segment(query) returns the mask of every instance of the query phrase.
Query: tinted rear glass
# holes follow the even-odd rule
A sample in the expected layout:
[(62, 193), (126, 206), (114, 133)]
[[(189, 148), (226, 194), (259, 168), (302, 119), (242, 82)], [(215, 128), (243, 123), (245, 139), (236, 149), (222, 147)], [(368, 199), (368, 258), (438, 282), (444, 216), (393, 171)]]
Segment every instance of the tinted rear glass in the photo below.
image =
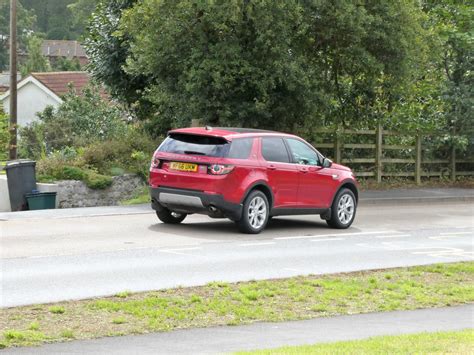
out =
[(230, 149), (228, 156), (228, 158), (237, 159), (245, 159), (249, 158), (253, 143), (253, 138), (242, 138), (240, 139), (234, 139), (231, 144)]
[(164, 152), (180, 154), (198, 155), (214, 157), (225, 157), (228, 155), (230, 144), (224, 138), (206, 136), (183, 134), (172, 134), (166, 138), (159, 148), (159, 151)]

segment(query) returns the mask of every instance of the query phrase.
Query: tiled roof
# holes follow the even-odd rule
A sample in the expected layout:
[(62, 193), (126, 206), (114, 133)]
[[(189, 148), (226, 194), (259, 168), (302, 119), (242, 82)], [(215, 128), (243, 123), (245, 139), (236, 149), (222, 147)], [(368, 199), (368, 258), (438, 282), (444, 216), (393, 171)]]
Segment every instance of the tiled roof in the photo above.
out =
[(73, 72), (45, 72), (31, 73), (31, 77), (32, 76), (39, 81), (49, 89), (57, 95), (61, 97), (69, 92), (69, 84), (70, 82), (78, 94), (80, 94), (82, 90), (89, 82), (90, 78), (87, 72)]
[(44, 40), (42, 44), (42, 55), (50, 57), (65, 57), (69, 58), (80, 57), (87, 57), (83, 47), (76, 41), (60, 40)]

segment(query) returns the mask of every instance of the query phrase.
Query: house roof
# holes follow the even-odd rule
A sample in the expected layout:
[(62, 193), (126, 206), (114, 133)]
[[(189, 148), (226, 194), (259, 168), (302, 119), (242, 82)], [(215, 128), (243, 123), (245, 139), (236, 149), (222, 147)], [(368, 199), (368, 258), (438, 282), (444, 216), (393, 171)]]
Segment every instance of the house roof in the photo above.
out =
[(80, 57), (87, 57), (84, 49), (78, 41), (62, 40), (44, 40), (41, 47), (43, 56), (52, 57), (65, 57), (69, 58)]
[(83, 88), (88, 84), (90, 80), (90, 75), (86, 72), (40, 72), (38, 73), (31, 73), (31, 76), (35, 78), (50, 90), (58, 96), (63, 96), (69, 92), (69, 84), (71, 84), (79, 95), (81, 94)]
[[(19, 82), (17, 86), (18, 91), (30, 82), (39, 87), (55, 99), (59, 103), (63, 102), (61, 97), (69, 92), (69, 84), (72, 85), (78, 95), (81, 95), (84, 88), (90, 81), (90, 77), (87, 72), (43, 72), (39, 73), (32, 73)], [(10, 91), (0, 94), (0, 100), (2, 101), (9, 97)], [(101, 98), (108, 99), (107, 94), (101, 88), (100, 92)]]

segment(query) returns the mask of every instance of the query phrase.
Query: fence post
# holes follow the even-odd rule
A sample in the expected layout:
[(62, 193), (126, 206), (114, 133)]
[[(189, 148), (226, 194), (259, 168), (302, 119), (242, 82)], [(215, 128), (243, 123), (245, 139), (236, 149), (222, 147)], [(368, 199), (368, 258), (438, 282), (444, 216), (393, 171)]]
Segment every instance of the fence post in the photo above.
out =
[(200, 127), (200, 120), (198, 119), (192, 119), (191, 122), (191, 127)]
[(451, 157), (450, 161), (451, 169), (451, 181), (455, 182), (456, 180), (456, 149), (454, 143), (451, 150)]
[(415, 176), (415, 181), (417, 185), (421, 185), (421, 171), (422, 173), (421, 165), (422, 153), (422, 149), (421, 144), (422, 138), (421, 134), (417, 134), (416, 139), (416, 155)]
[(377, 125), (376, 134), (376, 154), (375, 158), (376, 168), (376, 175), (377, 183), (381, 183), (382, 179), (382, 155), (383, 133), (383, 129), (380, 123)]
[(341, 154), (341, 150), (342, 144), (341, 139), (341, 135), (343, 131), (343, 127), (342, 129), (339, 125), (336, 129), (336, 134), (335, 145), (334, 149), (335, 149), (334, 153), (335, 161), (336, 162), (340, 164), (342, 163)]

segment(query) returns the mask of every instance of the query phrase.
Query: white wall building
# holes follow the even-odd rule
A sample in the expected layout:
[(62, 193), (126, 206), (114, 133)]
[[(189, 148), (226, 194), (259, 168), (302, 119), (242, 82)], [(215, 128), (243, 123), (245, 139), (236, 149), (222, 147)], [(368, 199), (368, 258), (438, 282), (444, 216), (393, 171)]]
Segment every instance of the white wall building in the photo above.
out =
[[(68, 85), (71, 84), (79, 94), (82, 89), (89, 81), (89, 75), (85, 72), (49, 72), (47, 73), (32, 73), (17, 84), (18, 96), (17, 100), (18, 104), (18, 108), (17, 121), (19, 126), (24, 126), (38, 119), (37, 113), (43, 111), (49, 104), (55, 107), (63, 102), (61, 97), (69, 91)], [(0, 101), (5, 112), (9, 114), (10, 95), (10, 91), (7, 92), (0, 96)]]

